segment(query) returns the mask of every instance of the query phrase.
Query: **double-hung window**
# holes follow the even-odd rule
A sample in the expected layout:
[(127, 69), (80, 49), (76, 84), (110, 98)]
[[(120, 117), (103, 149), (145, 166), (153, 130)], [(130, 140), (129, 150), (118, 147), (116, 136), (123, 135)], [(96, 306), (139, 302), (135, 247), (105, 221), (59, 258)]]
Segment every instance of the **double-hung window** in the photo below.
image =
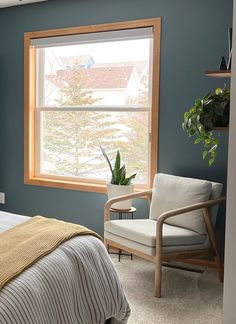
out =
[(101, 152), (100, 145), (104, 148), (110, 158), (114, 160), (118, 148), (130, 174), (137, 173), (135, 181), (137, 189), (150, 187), (157, 165), (159, 78), (160, 36), (160, 18), (136, 21), (47, 31), (25, 33), (25, 183), (45, 186), (58, 187), (101, 192), (105, 192), (105, 184), (110, 176), (108, 167)]

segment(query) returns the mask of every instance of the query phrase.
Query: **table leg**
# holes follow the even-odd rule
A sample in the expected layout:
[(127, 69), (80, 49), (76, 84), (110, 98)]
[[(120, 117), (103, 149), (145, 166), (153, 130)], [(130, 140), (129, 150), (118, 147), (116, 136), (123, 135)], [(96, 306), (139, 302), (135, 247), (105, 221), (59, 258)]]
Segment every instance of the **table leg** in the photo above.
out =
[[(118, 262), (120, 262), (121, 254), (122, 254), (122, 250), (120, 249), (119, 248), (118, 255)], [(119, 220), (123, 219), (122, 218), (122, 212), (119, 212)]]
[(119, 249), (118, 256), (118, 262), (120, 262), (120, 259), (122, 251), (123, 250)]
[[(118, 249), (118, 261), (120, 262), (121, 257), (122, 253), (122, 250), (120, 249)], [(118, 212), (119, 218), (119, 220), (122, 220), (123, 218), (123, 213), (125, 212)], [(133, 260), (133, 255), (132, 253), (130, 254), (131, 260)], [(135, 213), (131, 212), (130, 215), (131, 213), (131, 219), (133, 219), (133, 214)], [(109, 253), (109, 248), (108, 251)]]
[[(133, 260), (133, 254), (131, 252), (131, 260)], [(133, 211), (131, 214), (131, 219), (133, 219)]]

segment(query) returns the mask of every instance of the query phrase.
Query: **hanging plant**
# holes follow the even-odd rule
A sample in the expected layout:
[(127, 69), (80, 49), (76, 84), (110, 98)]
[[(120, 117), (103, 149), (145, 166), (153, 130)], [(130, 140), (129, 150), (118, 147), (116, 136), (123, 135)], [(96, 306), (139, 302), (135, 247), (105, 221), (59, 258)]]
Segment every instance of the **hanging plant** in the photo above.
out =
[(196, 99), (194, 106), (190, 108), (190, 110), (184, 113), (183, 129), (188, 133), (189, 137), (194, 137), (195, 139), (194, 144), (199, 144), (203, 145), (202, 159), (208, 158), (208, 165), (211, 166), (214, 162), (217, 156), (217, 149), (219, 144), (219, 140), (216, 134), (213, 134), (212, 130), (216, 127), (227, 127), (229, 124), (230, 91), (230, 90), (225, 87), (223, 88), (217, 88), (213, 94), (209, 93), (202, 99)]

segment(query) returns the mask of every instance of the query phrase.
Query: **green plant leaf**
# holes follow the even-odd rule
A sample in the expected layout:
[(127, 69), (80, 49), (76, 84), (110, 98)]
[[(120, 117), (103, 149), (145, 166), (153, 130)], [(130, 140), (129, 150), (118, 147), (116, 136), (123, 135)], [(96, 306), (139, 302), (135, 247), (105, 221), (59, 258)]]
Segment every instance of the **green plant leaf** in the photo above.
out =
[(205, 141), (205, 145), (210, 145), (211, 143), (211, 139), (206, 139)]
[(201, 106), (202, 102), (201, 104), (201, 99), (196, 99), (195, 102), (195, 106)]
[(132, 175), (124, 180), (123, 184), (125, 185), (129, 185), (130, 184), (132, 179), (135, 178), (136, 174), (136, 173)]
[(211, 153), (211, 157), (215, 159), (217, 155), (217, 152), (216, 151), (212, 151)]
[(116, 156), (114, 169), (118, 171), (120, 169), (120, 165), (121, 159), (119, 150), (117, 150), (117, 152)]
[(201, 137), (197, 137), (194, 143), (194, 144), (198, 144), (202, 141)]
[(213, 158), (212, 158), (208, 160), (208, 165), (209, 167), (214, 163), (215, 159)]
[(125, 166), (123, 165), (120, 169), (116, 170), (115, 174), (116, 178), (116, 183), (119, 184), (120, 184), (122, 178), (125, 170)]
[(198, 144), (202, 143), (204, 150), (202, 154), (202, 158), (205, 159), (209, 155), (208, 165), (211, 166), (214, 162), (217, 155), (217, 151), (219, 143), (219, 139), (215, 135), (215, 131), (213, 137), (212, 129), (215, 127), (221, 127), (228, 126), (229, 122), (230, 91), (231, 90), (225, 87), (218, 89), (213, 93), (208, 93), (201, 99), (196, 99), (193, 107), (190, 107), (189, 111), (184, 112), (183, 130), (187, 132), (190, 137), (196, 135), (194, 142), (194, 144)]
[(115, 178), (115, 176), (112, 168), (111, 163), (105, 151), (101, 145), (100, 144), (100, 148), (102, 152), (102, 153), (108, 164), (111, 171), (112, 177), (111, 184), (112, 182)]
[(112, 169), (111, 163), (104, 149), (100, 146), (102, 153), (108, 164), (112, 174), (111, 180), (111, 184), (120, 185), (129, 185), (132, 179), (135, 178), (136, 174), (134, 174), (131, 176), (127, 178), (126, 177), (126, 169), (125, 165), (122, 165), (122, 167), (120, 167), (121, 162), (121, 158), (119, 150), (117, 150), (116, 158), (115, 160), (114, 169)]
[(126, 172), (125, 169), (121, 177), (120, 182), (120, 183), (118, 184), (123, 185), (126, 175)]
[(208, 153), (208, 151), (206, 149), (202, 154), (203, 161), (205, 159)]
[(189, 135), (191, 136), (195, 135), (196, 131), (194, 128), (191, 128), (189, 131)]
[(216, 145), (212, 146), (212, 147), (209, 151), (209, 152), (213, 152), (216, 151), (217, 147), (217, 145)]

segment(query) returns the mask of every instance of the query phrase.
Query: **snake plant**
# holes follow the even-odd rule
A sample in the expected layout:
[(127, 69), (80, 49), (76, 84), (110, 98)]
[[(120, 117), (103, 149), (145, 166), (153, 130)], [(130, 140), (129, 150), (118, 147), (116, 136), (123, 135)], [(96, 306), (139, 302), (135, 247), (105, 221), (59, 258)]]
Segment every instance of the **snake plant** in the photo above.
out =
[(126, 177), (126, 169), (125, 165), (122, 165), (121, 167), (121, 156), (119, 150), (117, 150), (116, 157), (115, 161), (114, 168), (113, 168), (109, 159), (104, 149), (100, 146), (102, 153), (108, 164), (111, 172), (112, 177), (111, 178), (111, 184), (118, 185), (130, 185), (131, 181), (131, 180), (135, 178), (136, 174), (134, 174), (128, 177)]

